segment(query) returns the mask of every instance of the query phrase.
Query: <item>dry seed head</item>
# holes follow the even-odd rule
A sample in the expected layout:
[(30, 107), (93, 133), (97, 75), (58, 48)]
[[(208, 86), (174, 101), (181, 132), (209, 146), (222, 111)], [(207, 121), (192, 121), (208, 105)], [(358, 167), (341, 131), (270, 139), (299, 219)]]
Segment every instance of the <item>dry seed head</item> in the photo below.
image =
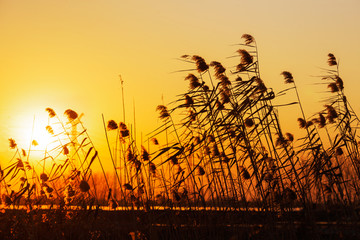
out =
[(11, 149), (15, 149), (17, 146), (17, 145), (14, 139), (11, 138), (7, 140), (9, 140), (9, 145)]
[(152, 138), (151, 141), (152, 141), (154, 145), (159, 145), (159, 143), (157, 139), (156, 138)]
[(326, 117), (329, 121), (330, 123), (334, 123), (334, 119), (338, 117), (338, 115), (336, 111), (333, 107), (329, 105), (325, 105), (327, 112), (327, 117)]
[(240, 49), (237, 51), (241, 57), (240, 64), (247, 65), (251, 64), (252, 62), (253, 64), (253, 58), (247, 51), (243, 49)]
[(341, 147), (338, 147), (336, 150), (336, 155), (339, 156), (343, 155), (343, 151)]
[(113, 130), (119, 129), (118, 128), (118, 127), (117, 123), (113, 120), (109, 120), (107, 125), (107, 129), (108, 131)]
[(337, 62), (335, 56), (331, 53), (329, 53), (328, 56), (328, 65), (331, 66), (337, 65)]
[(215, 139), (213, 135), (209, 135), (207, 136), (208, 142), (215, 142)]
[(119, 125), (120, 130), (126, 130), (127, 128), (126, 124), (122, 122), (120, 122)]
[(282, 134), (278, 134), (278, 136), (275, 143), (276, 146), (281, 146), (285, 147), (288, 143), (287, 141)]
[(299, 127), (302, 128), (306, 128), (307, 124), (306, 120), (305, 120), (302, 118), (298, 118), (297, 121), (298, 119)]
[(339, 90), (339, 89), (336, 83), (330, 83), (328, 86), (329, 89), (330, 87), (330, 90), (332, 93), (340, 91)]
[(149, 165), (150, 172), (155, 175), (156, 173), (156, 167), (154, 163), (150, 162)]
[(170, 157), (171, 162), (173, 165), (177, 165), (178, 163), (178, 158), (175, 156), (171, 156), (173, 157)]
[(2, 197), (3, 203), (4, 201), (5, 206), (9, 206), (13, 203), (12, 202), (11, 198), (7, 195), (3, 195)]
[(23, 148), (22, 150), (22, 154), (25, 158), (27, 156), (26, 152)]
[(198, 78), (194, 75), (192, 74), (188, 74), (188, 76), (184, 78), (186, 79), (184, 80), (189, 80), (190, 82), (190, 89), (192, 89), (192, 90), (202, 85), (200, 84), (202, 83), (200, 83)]
[(244, 167), (240, 167), (242, 168), (241, 175), (245, 180), (247, 180), (251, 178), (251, 176), (247, 169)]
[(195, 121), (196, 119), (197, 114), (192, 110), (189, 110), (189, 117), (191, 122)]
[(45, 109), (48, 113), (50, 118), (52, 118), (56, 116), (56, 115), (55, 111), (51, 108), (47, 108)]
[(226, 70), (222, 65), (222, 64), (216, 61), (212, 61), (210, 64), (210, 66), (212, 66), (214, 68), (215, 72), (215, 76), (217, 76), (224, 73)]
[(135, 159), (134, 162), (135, 167), (137, 174), (141, 169), (141, 162), (139, 160)]
[(156, 109), (156, 110), (160, 112), (160, 114), (159, 118), (162, 119), (166, 119), (170, 117), (170, 115), (167, 110), (167, 107), (163, 105), (158, 105)]
[(220, 99), (222, 104), (225, 104), (230, 102), (230, 96), (227, 91), (223, 91), (223, 89), (220, 93)]
[(38, 142), (36, 140), (32, 140), (32, 145), (34, 146), (38, 146)]
[(48, 125), (47, 127), (46, 125), (46, 128), (47, 132), (51, 134), (52, 136), (54, 133), (53, 128), (52, 127)]
[(245, 119), (244, 123), (246, 127), (250, 128), (250, 127), (254, 126), (254, 120), (250, 118), (246, 118), (248, 119)]
[(205, 146), (204, 148), (204, 152), (205, 154), (210, 156), (211, 153), (210, 148), (209, 146)]
[(256, 82), (258, 86), (257, 89), (258, 87), (258, 92), (262, 93), (266, 92), (267, 88), (264, 83), (260, 78), (256, 77), (255, 79), (255, 83)]
[(27, 170), (31, 170), (32, 168), (27, 160), (26, 162), (25, 160), (25, 166)]
[(145, 148), (146, 147), (142, 146), (142, 155), (141, 156), (144, 161), (148, 161), (149, 159), (149, 154)]
[(218, 100), (217, 99), (215, 104), (218, 111), (219, 110), (223, 110), (224, 109), (224, 105)]
[(68, 155), (69, 154), (69, 150), (65, 144), (63, 147), (63, 153), (64, 155)]
[(273, 179), (273, 174), (269, 172), (268, 172), (264, 174), (264, 180), (267, 182), (271, 182)]
[(131, 162), (135, 160), (135, 157), (131, 149), (130, 150), (130, 146), (127, 150), (127, 154), (126, 157), (127, 161)]
[(20, 159), (18, 159), (17, 168), (24, 169), (24, 165), (22, 160)]
[(83, 180), (81, 180), (79, 186), (79, 187), (82, 193), (83, 192), (88, 192), (90, 189), (90, 187), (87, 181)]
[(198, 175), (199, 175), (203, 176), (205, 173), (205, 171), (203, 167), (199, 166), (198, 165), (197, 170)]
[(71, 120), (75, 120), (78, 116), (78, 114), (74, 111), (70, 109), (68, 109), (63, 113), (68, 117), (69, 121)]
[(54, 189), (52, 187), (48, 186), (45, 188), (45, 191), (48, 193), (52, 193)]
[(40, 176), (40, 178), (42, 182), (46, 182), (49, 178), (47, 174), (45, 173), (41, 173)]
[(195, 136), (194, 139), (194, 144), (197, 145), (201, 143), (201, 138), (199, 136)]
[(224, 152), (222, 152), (221, 155), (221, 162), (224, 163), (229, 163), (230, 161), (230, 160)]
[(120, 135), (121, 135), (120, 137), (124, 138), (129, 136), (130, 134), (129, 135), (129, 130), (127, 128), (126, 124), (122, 122), (119, 123)]
[(291, 73), (287, 71), (284, 71), (280, 74), (284, 76), (285, 83), (293, 83), (294, 81), (293, 77)]
[(241, 63), (237, 65), (236, 66), (236, 71), (240, 72), (245, 71), (246, 71), (246, 64)]
[(227, 131), (230, 137), (232, 138), (236, 137), (236, 133), (234, 129), (228, 129)]
[(242, 79), (239, 75), (235, 80), (236, 81), (242, 81)]
[(220, 80), (221, 86), (225, 87), (229, 87), (227, 86), (231, 85), (231, 83), (228, 77), (222, 74), (218, 74), (220, 75), (217, 75), (217, 79)]
[(192, 100), (192, 96), (191, 98), (190, 96), (186, 94), (185, 97), (185, 106), (188, 107), (192, 106), (194, 103), (193, 98)]
[(204, 91), (204, 92), (208, 92), (209, 91), (209, 87), (207, 85), (203, 85), (203, 87), (202, 87)]
[(214, 157), (218, 157), (220, 154), (219, 150), (216, 144), (213, 144), (212, 149), (212, 156)]
[(175, 201), (178, 202), (181, 200), (181, 197), (176, 190), (173, 190), (172, 194)]
[(200, 73), (205, 71), (208, 70), (209, 66), (208, 66), (203, 58), (199, 56), (195, 55), (193, 55), (192, 60), (195, 61), (195, 62), (198, 72), (200, 72)]
[(285, 136), (286, 136), (286, 140), (290, 142), (293, 142), (294, 138), (293, 134), (289, 133), (286, 133)]
[(124, 138), (129, 136), (129, 130), (127, 129), (123, 129), (119, 132), (121, 133), (121, 137)]
[(345, 89), (344, 88), (343, 80), (338, 76), (336, 76), (336, 83), (339, 89), (341, 90)]
[(72, 186), (71, 185), (67, 185), (66, 189), (65, 190), (66, 197), (70, 198), (74, 196), (75, 194), (75, 192)]
[(132, 191), (133, 189), (132, 185), (128, 183), (127, 183), (122, 186), (124, 186), (126, 190), (128, 190)]
[(248, 45), (249, 45), (255, 41), (255, 39), (249, 34), (243, 34), (241, 38), (243, 38), (245, 40), (245, 44)]
[(326, 119), (321, 112), (320, 114), (319, 112), (319, 118), (317, 119), (312, 120), (319, 125), (317, 126), (320, 128), (321, 128), (325, 127), (326, 123)]

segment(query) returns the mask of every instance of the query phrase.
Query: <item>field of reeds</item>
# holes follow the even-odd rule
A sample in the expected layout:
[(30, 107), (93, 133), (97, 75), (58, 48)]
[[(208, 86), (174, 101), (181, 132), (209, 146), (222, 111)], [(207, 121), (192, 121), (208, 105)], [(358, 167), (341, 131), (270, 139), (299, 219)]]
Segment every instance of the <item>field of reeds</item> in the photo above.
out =
[[(359, 239), (360, 160), (357, 130), (360, 122), (344, 93), (344, 83), (339, 74), (338, 64), (334, 54), (328, 54), (328, 69), (322, 69), (322, 76), (317, 80), (326, 86), (330, 94), (324, 107), (312, 116), (305, 116), (296, 85), (296, 79), (288, 70), (280, 73), (285, 82), (283, 91), (275, 94), (260, 77), (257, 44), (252, 36), (244, 33), (237, 56), (237, 65), (228, 69), (216, 60), (208, 63), (200, 56), (183, 55), (180, 59), (190, 68), (185, 79), (189, 87), (187, 92), (178, 96), (177, 100), (167, 105), (159, 105), (156, 109), (162, 124), (146, 136), (146, 140), (139, 144), (125, 123), (103, 118), (104, 128), (111, 159), (101, 159), (78, 114), (71, 109), (65, 110), (65, 121), (51, 108), (45, 109), (49, 114), (49, 125), (45, 127), (53, 139), (43, 154), (43, 158), (35, 163), (28, 161), (37, 140), (26, 150), (17, 145), (15, 139), (8, 139), (14, 156), (6, 167), (3, 163), (0, 170), (2, 202), (0, 232), (0, 239)], [(296, 140), (293, 134), (282, 131), (278, 113), (279, 105), (273, 105), (273, 99), (285, 94), (293, 94), (297, 101), (282, 104), (299, 110), (298, 124), (305, 137)], [(107, 172), (104, 168), (105, 160), (113, 166), (113, 172)]]

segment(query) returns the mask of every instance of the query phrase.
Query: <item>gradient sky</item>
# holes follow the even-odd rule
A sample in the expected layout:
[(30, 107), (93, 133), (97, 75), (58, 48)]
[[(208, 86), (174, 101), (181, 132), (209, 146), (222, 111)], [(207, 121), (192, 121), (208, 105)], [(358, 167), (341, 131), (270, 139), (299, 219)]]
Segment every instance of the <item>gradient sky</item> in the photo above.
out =
[[(8, 162), (9, 153), (8, 138), (13, 138), (26, 149), (34, 117), (36, 125), (41, 129), (46, 120), (45, 108), (51, 107), (60, 115), (68, 108), (84, 114), (83, 121), (99, 150), (105, 147), (101, 113), (107, 119), (122, 120), (121, 86), (118, 74), (122, 75), (124, 82), (127, 124), (133, 124), (133, 110), (135, 105), (136, 131), (145, 135), (160, 124), (155, 109), (158, 104), (167, 103), (188, 88), (184, 78), (188, 73), (171, 73), (191, 67), (175, 59), (184, 54), (196, 54), (204, 57), (207, 62), (217, 60), (228, 66), (234, 65), (234, 59), (228, 59), (239, 47), (232, 44), (240, 43), (242, 34), (249, 33), (256, 38), (259, 50), (261, 76), (268, 87), (272, 87), (276, 92), (285, 88), (280, 73), (285, 70), (292, 72), (297, 83), (306, 113), (310, 115), (320, 111), (323, 104), (319, 102), (325, 95), (326, 87), (313, 86), (321, 79), (312, 76), (321, 75), (321, 67), (326, 67), (327, 55), (331, 51), (340, 61), (340, 72), (345, 84), (345, 91), (356, 112), (360, 112), (359, 78), (360, 74), (360, 27), (360, 0), (305, 0), (301, 1), (277, 0), (225, 0), (221, 1), (207, 0), (155, 0), (151, 1), (89, 0), (0, 0), (0, 151), (1, 163)], [(280, 109), (280, 117), (284, 131), (297, 132), (296, 118), (300, 115), (297, 108)]]

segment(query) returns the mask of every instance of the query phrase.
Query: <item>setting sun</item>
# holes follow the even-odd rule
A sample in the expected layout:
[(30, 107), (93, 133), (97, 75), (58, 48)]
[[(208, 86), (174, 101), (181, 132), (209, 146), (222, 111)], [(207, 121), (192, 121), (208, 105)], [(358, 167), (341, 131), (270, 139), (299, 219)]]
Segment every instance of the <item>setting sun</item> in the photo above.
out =
[(140, 1), (90, 0), (83, 1), (57, 0), (0, 0), (0, 230), (0, 239), (262, 239), (360, 239), (360, 137), (358, 133), (360, 108), (359, 79), (360, 32), (356, 27), (360, 22), (360, 0), (305, 0), (301, 1), (277, 0), (240, 1), (236, 0), (174, 0)]

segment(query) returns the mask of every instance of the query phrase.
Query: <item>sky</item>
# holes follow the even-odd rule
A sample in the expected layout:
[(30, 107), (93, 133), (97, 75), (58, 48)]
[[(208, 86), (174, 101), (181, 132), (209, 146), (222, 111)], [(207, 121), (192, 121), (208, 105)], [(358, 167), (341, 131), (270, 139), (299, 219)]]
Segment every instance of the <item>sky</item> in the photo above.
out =
[[(241, 36), (245, 33), (253, 35), (258, 45), (261, 76), (266, 85), (278, 92), (286, 87), (280, 74), (284, 70), (292, 72), (298, 87), (305, 112), (309, 116), (323, 109), (321, 100), (326, 96), (326, 87), (313, 84), (321, 81), (317, 76), (322, 74), (321, 68), (326, 67), (327, 53), (332, 52), (340, 62), (340, 75), (345, 83), (345, 92), (355, 111), (360, 111), (360, 95), (356, 92), (359, 88), (360, 24), (360, 0), (305, 0), (301, 1), (277, 0), (225, 0), (221, 1), (207, 0), (155, 0), (151, 1), (101, 0), (52, 0), (0, 0), (0, 164), (7, 163), (12, 155), (8, 139), (13, 138), (26, 149), (28, 145), (34, 123), (37, 134), (43, 135), (47, 119), (46, 107), (53, 108), (60, 116), (67, 108), (84, 114), (82, 120), (93, 141), (103, 156), (107, 156), (102, 119), (102, 113), (106, 120), (114, 119), (118, 122), (123, 120), (122, 91), (119, 74), (124, 81), (125, 123), (136, 128), (137, 133), (144, 136), (161, 124), (155, 110), (157, 105), (169, 103), (189, 88), (184, 79), (186, 72), (173, 73), (190, 67), (176, 58), (186, 54), (195, 54), (204, 57), (208, 63), (214, 60), (221, 62), (226, 66), (234, 66), (234, 60), (228, 58), (240, 47), (233, 44), (241, 43)], [(282, 126), (286, 131), (295, 132), (295, 138), (298, 131), (296, 119), (301, 115), (297, 108), (286, 107), (279, 110)], [(292, 101), (290, 97), (279, 101)]]

